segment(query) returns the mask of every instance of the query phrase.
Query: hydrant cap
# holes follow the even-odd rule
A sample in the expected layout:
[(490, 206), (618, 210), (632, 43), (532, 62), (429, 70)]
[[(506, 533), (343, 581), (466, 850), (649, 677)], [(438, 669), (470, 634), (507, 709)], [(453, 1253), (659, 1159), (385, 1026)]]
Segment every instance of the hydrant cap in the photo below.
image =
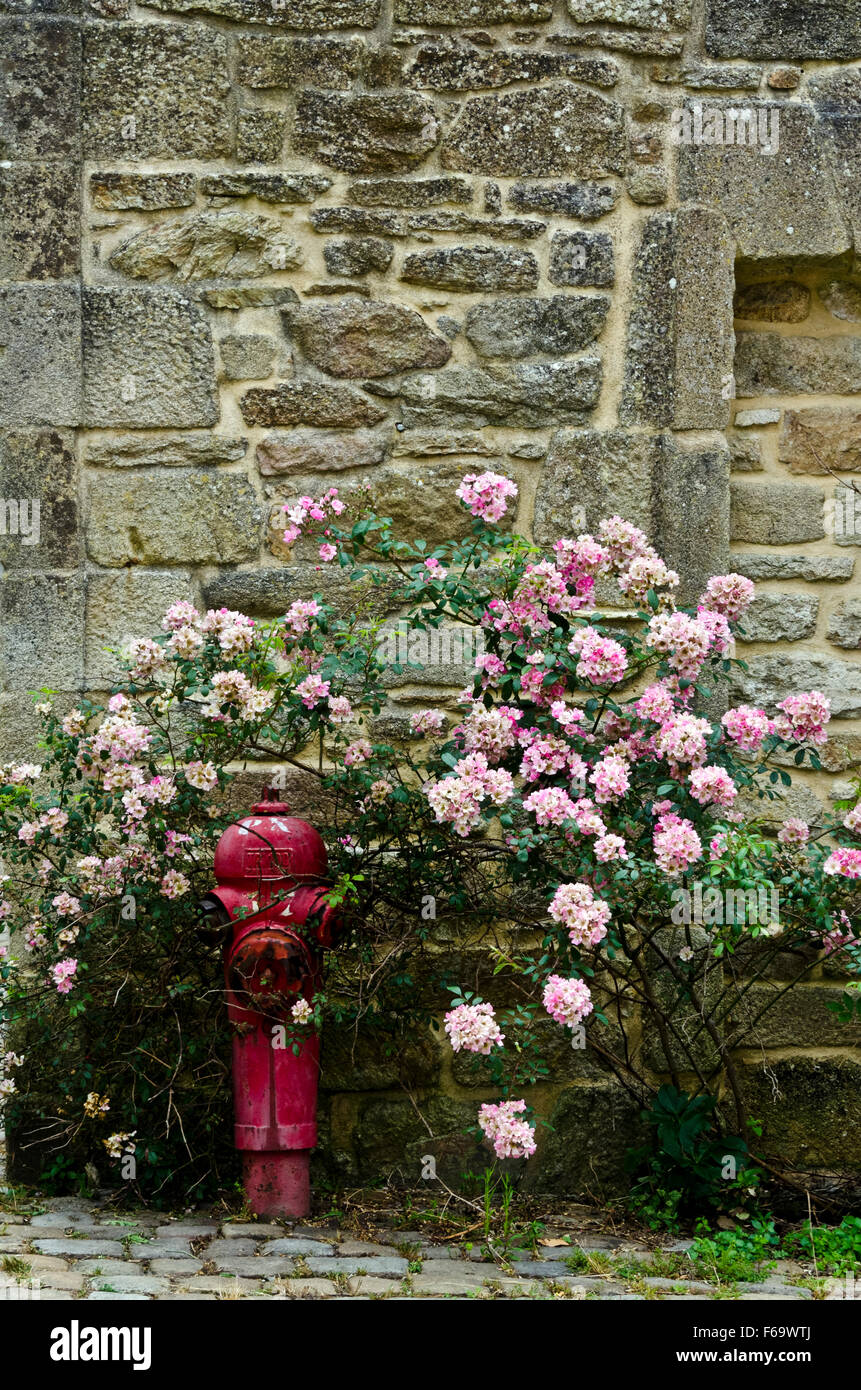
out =
[(307, 821), (289, 815), (289, 808), (285, 802), (264, 801), (254, 805), (249, 813), (227, 829), (221, 837), (215, 852), (214, 871), (219, 884), (231, 883), (254, 884), (261, 880), (314, 879), (324, 877), (327, 867), (327, 851), (322, 837)]

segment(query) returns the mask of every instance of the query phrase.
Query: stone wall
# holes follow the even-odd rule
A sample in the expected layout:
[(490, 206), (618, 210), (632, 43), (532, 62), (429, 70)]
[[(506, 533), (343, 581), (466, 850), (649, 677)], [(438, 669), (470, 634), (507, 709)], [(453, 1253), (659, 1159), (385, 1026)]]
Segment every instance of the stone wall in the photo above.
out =
[[(320, 582), (301, 553), (286, 553), (271, 517), (286, 497), (367, 478), (388, 513), (441, 539), (459, 525), (451, 488), (466, 466), (494, 466), (520, 483), (518, 526), (543, 541), (615, 509), (646, 528), (694, 598), (703, 574), (733, 565), (760, 582), (743, 695), (769, 705), (796, 686), (824, 689), (837, 716), (827, 762), (837, 781), (806, 776), (792, 794), (792, 809), (813, 818), (861, 761), (861, 605), (851, 585), (861, 523), (843, 484), (861, 473), (861, 276), (856, 255), (861, 219), (861, 1), (846, 0), (349, 0), (0, 0), (0, 481), (8, 534), (0, 535), (0, 757), (24, 756), (34, 731), (27, 691), (50, 684), (62, 702), (107, 688), (115, 673), (105, 648), (153, 625), (169, 600), (183, 596), (270, 616)], [(411, 1086), (435, 1135), (456, 1135), (473, 1114), (476, 1087), (428, 1038), (408, 1068), (391, 1058), (329, 1060), (330, 1156), (350, 1177), (415, 1162), (430, 1142), (403, 1085)], [(845, 1120), (859, 1077), (857, 1056), (827, 1028), (826, 1000), (841, 986), (820, 967), (805, 996), (807, 1027), (787, 1015), (746, 1064), (752, 1089), (775, 1094), (772, 1145), (796, 1162), (861, 1162)], [(564, 1061), (537, 1104), (557, 1125), (542, 1154), (544, 1181), (563, 1187), (575, 1169), (581, 1188), (632, 1118), (598, 1067)], [(791, 1120), (812, 1107), (820, 1119), (797, 1132)], [(39, 544), (23, 533), (40, 501)], [(739, 111), (748, 112), (745, 145), (735, 142)], [(401, 706), (423, 695), (418, 685), (397, 691)]]

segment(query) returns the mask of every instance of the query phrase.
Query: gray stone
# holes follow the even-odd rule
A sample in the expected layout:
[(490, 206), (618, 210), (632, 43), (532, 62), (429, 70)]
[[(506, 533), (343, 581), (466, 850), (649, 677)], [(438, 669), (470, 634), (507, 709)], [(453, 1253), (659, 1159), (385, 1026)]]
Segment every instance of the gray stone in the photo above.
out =
[(801, 640), (812, 635), (815, 630), (820, 600), (815, 595), (764, 592), (756, 596), (748, 612), (740, 622), (744, 640), (764, 642)]
[(824, 3), (798, 3), (794, 0), (767, 0), (755, 7), (746, 6), (742, 0), (708, 0), (706, 24), (706, 50), (714, 56), (791, 60), (861, 58), (861, 4), (856, 0), (845, 0), (839, 5)]
[[(857, 136), (859, 118), (861, 114), (861, 73), (858, 68), (815, 72), (810, 79), (810, 94), (814, 102), (824, 147), (832, 162), (833, 175), (850, 226), (855, 249), (861, 241), (861, 150)], [(861, 2), (852, 0), (857, 22), (861, 25)]]
[[(227, 1254), (214, 1258), (217, 1269), (223, 1273), (249, 1279), (268, 1280), (293, 1273), (294, 1262), (292, 1259), (279, 1257), (251, 1256), (244, 1257), (240, 1256), (231, 1257)], [(230, 1287), (222, 1280), (221, 1288)]]
[(295, 90), (304, 86), (319, 87), (328, 90), (347, 90), (360, 71), (365, 47), (360, 40), (326, 38), (291, 38), (269, 35), (264, 37), (244, 35), (238, 39), (238, 80), (242, 85), (260, 89), (281, 87)]
[(819, 1168), (831, 1171), (861, 1164), (861, 1131), (855, 1122), (857, 1089), (861, 1081), (861, 1068), (855, 1060), (838, 1056), (830, 1058), (800, 1057), (749, 1062), (742, 1065), (739, 1072), (750, 1112), (763, 1117), (763, 1134), (757, 1150), (767, 1157), (803, 1170)]
[(565, 83), (553, 83), (548, 86), (468, 99), (443, 143), (441, 159), (444, 169), (493, 175), (537, 177), (568, 174), (590, 178), (621, 171), (625, 163), (623, 108), (605, 98)]
[(730, 416), (726, 387), (732, 372), (732, 345), (733, 242), (722, 216), (699, 208), (652, 216), (645, 226), (635, 266), (624, 387), (620, 418), (626, 423), (670, 425), (680, 429), (724, 429)]
[(46, 164), (22, 164), (0, 167), (0, 278), (7, 280), (43, 280), (58, 279), (76, 274), (80, 266), (80, 178), (72, 165), (50, 163)]
[(782, 412), (780, 408), (761, 408), (757, 409), (736, 411), (733, 421), (735, 428), (747, 428), (770, 425), (780, 421)]
[(146, 0), (148, 7), (180, 13), (202, 13), (247, 24), (261, 24), (288, 29), (316, 31), (321, 28), (374, 27), (380, 16), (381, 0), (292, 0), (282, 8), (276, 8), (267, 0)]
[(626, 190), (631, 200), (639, 205), (656, 206), (666, 202), (669, 194), (669, 174), (663, 166), (649, 164), (633, 166), (626, 175)]
[(288, 124), (286, 115), (280, 112), (251, 108), (238, 110), (237, 119), (237, 140), (236, 153), (239, 163), (262, 164), (269, 163), (276, 164), (281, 162), (284, 140)]
[(660, 554), (680, 575), (680, 584), (676, 592), (677, 601), (694, 605), (709, 576), (726, 572), (728, 563), (730, 519), (729, 496), (729, 453), (724, 438), (716, 437), (713, 444), (689, 442), (666, 434), (657, 439), (653, 478), (654, 542)]
[(818, 690), (831, 700), (833, 718), (857, 718), (861, 712), (861, 669), (858, 665), (823, 654), (796, 655), (787, 651), (774, 655), (754, 655), (746, 658), (747, 672), (734, 672), (732, 679), (734, 698), (775, 711), (777, 703), (788, 695), (803, 690)]
[(685, 29), (690, 24), (692, 7), (691, 0), (633, 0), (567, 0), (567, 9), (572, 18), (579, 23), (606, 22), (660, 30), (676, 28)]
[(764, 470), (761, 454), (761, 440), (757, 437), (749, 437), (733, 433), (728, 436), (728, 442), (730, 450), (732, 470), (738, 472), (759, 472)]
[(546, 224), (532, 219), (482, 218), (458, 211), (438, 211), (413, 214), (407, 218), (407, 230), (424, 236), (428, 232), (452, 232), (463, 235), (483, 236), (496, 240), (528, 241), (543, 235), (546, 230)]
[(292, 205), (310, 203), (331, 187), (332, 180), (324, 175), (244, 172), (207, 175), (199, 180), (200, 191), (206, 196), (215, 199), (228, 199), (253, 196), (266, 203)]
[(162, 1238), (134, 1244), (134, 1249), (139, 1258), (145, 1260), (167, 1261), (173, 1264), (178, 1261), (185, 1263), (189, 1260), (191, 1253), (189, 1241), (179, 1238)]
[(522, 81), (534, 83), (551, 78), (560, 78), (605, 87), (613, 87), (618, 80), (618, 67), (613, 61), (583, 57), (576, 55), (524, 49), (510, 49), (488, 53), (470, 45), (453, 45), (449, 40), (420, 46), (408, 70), (408, 77), (416, 87), (444, 91), (471, 91), (505, 86)]
[(861, 286), (848, 280), (834, 279), (818, 287), (817, 295), (832, 315), (839, 319), (852, 322), (861, 323)]
[(824, 492), (818, 488), (778, 483), (734, 480), (731, 485), (731, 539), (757, 544), (788, 544), (820, 539), (825, 535), (823, 516)]
[(838, 336), (823, 338), (745, 332), (737, 335), (735, 367), (736, 387), (739, 396), (784, 395), (815, 393), (850, 395), (861, 392), (861, 338)]
[(442, 425), (458, 428), (481, 428), (487, 424), (506, 424), (518, 427), (540, 428), (550, 423), (583, 423), (585, 414), (598, 403), (601, 381), (601, 365), (597, 358), (585, 357), (574, 361), (528, 364), (519, 364), (511, 368), (496, 367), (485, 370), (458, 366), (445, 369), (434, 377), (409, 376), (402, 382), (403, 422), (408, 428)]
[(683, 69), (681, 76), (684, 86), (692, 90), (723, 91), (748, 90), (757, 90), (761, 84), (762, 76), (762, 68), (748, 64), (716, 65), (706, 64)]
[(148, 636), (159, 629), (162, 618), (171, 604), (181, 599), (194, 600), (190, 576), (186, 570), (156, 571), (133, 568), (106, 573), (93, 573), (88, 577), (86, 615), (86, 677), (89, 687), (96, 690), (109, 688), (122, 677), (122, 665), (109, 649), (121, 651), (130, 638)]
[[(65, 430), (43, 430), (0, 433), (0, 476), (2, 483), (3, 532), (0, 536), (0, 562), (5, 570), (43, 570), (75, 568), (79, 560), (77, 477), (74, 436)], [(35, 509), (38, 498), (38, 525)]]
[(404, 261), (400, 277), (405, 282), (460, 291), (526, 289), (536, 288), (538, 281), (538, 265), (535, 257), (530, 251), (481, 246), (463, 246), (446, 248), (408, 255)]
[(810, 309), (811, 291), (802, 284), (789, 280), (773, 280), (751, 284), (739, 289), (735, 297), (735, 314), (738, 319), (793, 323), (801, 322), (808, 317)]
[(313, 156), (331, 167), (354, 173), (395, 172), (413, 167), (426, 158), (439, 140), (439, 126), (433, 104), (414, 92), (333, 94), (305, 89), (298, 95), (293, 141), (295, 151)]
[(177, 1221), (162, 1225), (158, 1225), (155, 1230), (155, 1236), (160, 1239), (164, 1238), (179, 1237), (190, 1239), (212, 1236), (216, 1234), (218, 1228), (214, 1222)]
[(153, 281), (175, 280), (184, 281), (225, 277), (252, 278), (295, 267), (301, 263), (303, 255), (295, 240), (279, 221), (264, 215), (226, 209), (196, 213), (146, 228), (123, 243), (109, 258), (112, 268), (132, 278)]
[(297, 1238), (282, 1238), (267, 1242), (264, 1248), (266, 1256), (281, 1255), (297, 1257), (307, 1257), (312, 1256), (325, 1257), (333, 1255), (334, 1249), (332, 1245), (321, 1241)]
[(262, 514), (254, 490), (244, 475), (227, 475), (207, 470), (173, 470), (164, 476), (157, 470), (142, 469), (128, 474), (100, 474), (89, 481), (87, 543), (89, 558), (104, 566), (236, 563), (257, 557)]
[(348, 1276), (364, 1273), (370, 1276), (386, 1276), (398, 1278), (406, 1277), (409, 1271), (408, 1260), (394, 1256), (368, 1256), (355, 1257), (308, 1257), (306, 1262), (312, 1273), (322, 1275), (333, 1275), (342, 1274)]
[(536, 184), (522, 183), (515, 184), (508, 192), (507, 199), (510, 205), (521, 210), (556, 213), (586, 221), (596, 220), (613, 210), (618, 200), (618, 190), (611, 184), (557, 182)]
[(397, 22), (407, 24), (452, 26), (493, 24), (515, 22), (520, 24), (540, 22), (551, 18), (552, 0), (395, 0), (395, 18)]
[(123, 210), (130, 209), (146, 211), (193, 206), (195, 199), (195, 179), (192, 173), (166, 174), (145, 174), (110, 172), (101, 172), (90, 175), (90, 194), (94, 207), (106, 210)]
[(81, 579), (32, 575), (22, 578), (9, 574), (0, 587), (0, 686), (7, 691), (31, 691), (47, 686), (63, 691), (75, 691), (83, 688), (84, 596)]
[(325, 433), (307, 430), (296, 430), (289, 433), (268, 435), (257, 444), (256, 453), (258, 468), (264, 476), (334, 471), (355, 468), (373, 468), (385, 461), (388, 453), (388, 444), (385, 436), (360, 430), (349, 433)]
[(0, 157), (5, 160), (78, 157), (80, 141), (81, 37), (76, 23), (53, 18), (24, 20), (5, 20), (3, 26), (3, 51), (0, 57)]
[[(415, 429), (395, 432), (392, 450), (394, 456), (425, 457), (466, 454), (487, 457), (498, 457), (503, 451), (478, 431), (440, 429), (423, 431)], [(510, 455), (514, 456), (514, 450), (509, 450)]]
[[(260, 1243), (259, 1238), (232, 1237), (228, 1239), (215, 1239), (206, 1248), (206, 1260), (217, 1260), (223, 1257), (239, 1257), (254, 1256)], [(284, 1253), (272, 1250), (268, 1242), (266, 1248), (268, 1254)]]
[(550, 1116), (551, 1129), (543, 1132), (539, 1154), (531, 1161), (535, 1166), (527, 1171), (526, 1184), (543, 1192), (563, 1192), (568, 1196), (583, 1194), (591, 1202), (626, 1192), (630, 1180), (624, 1169), (624, 1152), (646, 1138), (646, 1130), (639, 1116), (641, 1107), (620, 1088), (574, 1085), (562, 1091)]
[(353, 387), (308, 381), (283, 383), (272, 389), (253, 388), (241, 398), (240, 406), (245, 424), (266, 426), (289, 425), (305, 425), (324, 428), (351, 428), (373, 425), (385, 418), (386, 412)]
[(0, 289), (0, 426), (50, 425), (56, 427), (79, 424), (81, 409), (80, 291), (72, 284), (53, 285), (19, 284)]
[(83, 31), (82, 111), (86, 155), (95, 160), (114, 158), (130, 162), (152, 159), (198, 158), (212, 160), (232, 154), (232, 142), (227, 37), (199, 26), (158, 24), (89, 24)]
[(557, 295), (551, 298), (504, 298), (473, 306), (467, 313), (464, 326), (465, 334), (476, 350), (485, 357), (518, 358), (539, 354), (552, 355), (579, 352), (602, 333), (610, 305), (609, 298), (602, 296)]
[(785, 410), (778, 439), (778, 460), (787, 465), (791, 473), (818, 474), (843, 471), (854, 472), (861, 471), (861, 410), (835, 407), (820, 407), (808, 409)]
[[(738, 244), (737, 255), (758, 260), (797, 256), (831, 256), (843, 253), (851, 246), (845, 216), (835, 185), (828, 152), (819, 136), (813, 108), (802, 103), (747, 103), (743, 108), (731, 101), (710, 101), (706, 112), (714, 122), (720, 115), (724, 141), (719, 144), (682, 144), (678, 151), (678, 186), (680, 198), (708, 205), (727, 217)], [(763, 122), (764, 139), (745, 144), (729, 142), (726, 126), (727, 113), (747, 110), (758, 123)], [(768, 133), (776, 119), (779, 123), (779, 149), (766, 153)], [(687, 103), (687, 110), (696, 115), (696, 104)]]
[(238, 335), (227, 335), (219, 340), (219, 349), (225, 378), (232, 380), (255, 379), (264, 379), (272, 375), (277, 349), (275, 341), (267, 335), (255, 334), (240, 334)]
[(374, 271), (382, 272), (387, 269), (392, 260), (394, 249), (391, 242), (373, 237), (361, 237), (329, 241), (324, 248), (324, 258), (327, 270), (331, 275), (346, 276), (362, 276)]
[(285, 330), (309, 361), (330, 375), (341, 378), (381, 377), (419, 368), (442, 366), (451, 356), (451, 343), (433, 333), (419, 313), (405, 305), (347, 297), (336, 304), (284, 309), (282, 316)]
[[(854, 1040), (854, 1026), (840, 1023), (829, 1006), (840, 1002), (842, 987), (805, 980), (787, 993), (782, 982), (754, 983), (734, 1004), (730, 1018), (733, 1024), (749, 1031), (744, 1047), (776, 1047), (799, 1048), (852, 1047)], [(799, 972), (803, 962), (797, 960), (789, 978), (794, 978)]]
[(849, 599), (842, 602), (829, 618), (827, 633), (828, 640), (836, 646), (846, 649), (856, 649), (861, 647), (861, 601)]
[(314, 209), (309, 220), (317, 232), (343, 231), (362, 234), (392, 236), (404, 236), (405, 228), (401, 220), (392, 212), (373, 212), (360, 208), (342, 207)]
[(581, 30), (574, 36), (556, 36), (553, 41), (593, 47), (636, 55), (646, 55), (660, 57), (678, 57), (682, 52), (684, 45), (684, 36), (613, 28)]
[(104, 1240), (102, 1241), (82, 1238), (78, 1239), (70, 1238), (40, 1238), (33, 1241), (34, 1248), (44, 1255), (66, 1256), (84, 1258), (104, 1257), (120, 1259), (124, 1253), (122, 1244), (117, 1241)]
[(103, 1278), (96, 1276), (93, 1281), (96, 1291), (121, 1294), (148, 1294), (164, 1293), (169, 1290), (170, 1284), (167, 1278), (150, 1275), (114, 1275)]
[(144, 1293), (129, 1293), (115, 1292), (103, 1290), (97, 1290), (86, 1295), (86, 1301), (149, 1301), (148, 1296)]
[(236, 311), (246, 308), (269, 307), (298, 302), (298, 297), (295, 290), (285, 287), (266, 286), (253, 288), (233, 287), (214, 289), (205, 289), (200, 292), (200, 299), (212, 308), (224, 310)]
[(551, 240), (548, 277), (553, 284), (563, 286), (587, 286), (608, 287), (613, 285), (615, 280), (613, 240), (607, 233), (573, 232), (556, 231)]
[(156, 1276), (161, 1276), (176, 1280), (178, 1278), (198, 1274), (204, 1267), (200, 1259), (175, 1257), (177, 1258), (155, 1258), (151, 1260), (149, 1267), (149, 1274)]
[(854, 562), (853, 557), (843, 557), (773, 554), (765, 553), (759, 554), (733, 553), (732, 564), (736, 571), (754, 580), (777, 579), (802, 579), (809, 582), (826, 581), (843, 581), (852, 577)]
[(85, 441), (83, 448), (83, 461), (90, 466), (129, 467), (157, 466), (174, 467), (193, 465), (216, 465), (237, 462), (245, 456), (248, 445), (247, 439), (212, 434), (200, 431), (187, 431), (176, 433), (142, 432), (129, 434), (90, 435)]
[(90, 426), (136, 428), (202, 426), (214, 424), (218, 416), (213, 350), (206, 318), (200, 309), (176, 291), (164, 289), (91, 288), (84, 291), (84, 420)]
[(389, 179), (359, 180), (351, 185), (348, 191), (351, 200), (365, 206), (388, 206), (401, 208), (434, 206), (443, 203), (468, 204), (474, 200), (472, 186), (467, 180), (454, 177), (409, 180)]

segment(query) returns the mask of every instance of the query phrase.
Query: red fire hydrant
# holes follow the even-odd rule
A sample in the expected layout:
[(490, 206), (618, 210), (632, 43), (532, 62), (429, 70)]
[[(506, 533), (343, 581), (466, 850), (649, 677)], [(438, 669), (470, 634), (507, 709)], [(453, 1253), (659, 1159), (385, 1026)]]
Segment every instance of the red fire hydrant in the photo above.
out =
[(339, 923), (326, 901), (327, 852), (322, 838), (308, 822), (291, 816), (286, 803), (266, 799), (222, 834), (213, 863), (218, 887), (200, 904), (205, 928), (231, 929), (223, 952), (228, 1010), (232, 1030), (235, 1145), (243, 1154), (243, 1183), (250, 1207), (259, 1215), (306, 1216), (310, 1209), (310, 1154), (317, 1142), (316, 1109), (320, 1040), (315, 1032), (304, 1037), (291, 1023), (291, 1010), (300, 997), (310, 1001), (321, 984), (322, 950), (332, 945)]

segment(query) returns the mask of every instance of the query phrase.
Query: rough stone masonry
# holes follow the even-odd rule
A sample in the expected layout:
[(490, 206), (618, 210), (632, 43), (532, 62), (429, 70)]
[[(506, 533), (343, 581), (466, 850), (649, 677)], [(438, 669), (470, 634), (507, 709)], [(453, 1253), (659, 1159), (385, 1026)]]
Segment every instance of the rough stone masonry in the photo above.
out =
[[(789, 808), (813, 821), (861, 765), (861, 603), (853, 586), (861, 513), (847, 484), (861, 475), (861, 0), (235, 0), (0, 0), (0, 603), (0, 758), (25, 756), (35, 732), (28, 691), (49, 684), (63, 704), (107, 689), (117, 673), (106, 648), (150, 628), (175, 597), (271, 616), (321, 582), (298, 555), (285, 551), (272, 515), (288, 496), (367, 480), (395, 519), (411, 527), (417, 481), (432, 542), (459, 526), (452, 486), (466, 468), (490, 466), (515, 476), (520, 487), (518, 526), (541, 542), (614, 509), (646, 528), (695, 598), (702, 575), (731, 565), (759, 581), (739, 695), (770, 707), (792, 688), (816, 686), (831, 697), (835, 718), (826, 778), (799, 780)], [(858, 1128), (850, 1118), (861, 1067), (825, 1006), (841, 982), (823, 966), (777, 1010), (761, 1048), (739, 1059), (752, 1094), (769, 1097), (767, 1144), (800, 1166), (861, 1165)], [(331, 1166), (351, 1179), (414, 1164), (429, 1144), (397, 1059), (339, 1051), (334, 1043), (326, 1064)], [(536, 1103), (556, 1127), (542, 1152), (541, 1185), (589, 1186), (636, 1125), (630, 1106), (589, 1051), (564, 1058)], [(436, 1136), (457, 1136), (472, 1118), (476, 1083), (428, 1039), (416, 1047), (409, 1078)], [(8, 503), (40, 503), (40, 543), (30, 544)], [(421, 684), (398, 688), (397, 707), (422, 697)], [(289, 793), (300, 814), (310, 794), (298, 780)]]

